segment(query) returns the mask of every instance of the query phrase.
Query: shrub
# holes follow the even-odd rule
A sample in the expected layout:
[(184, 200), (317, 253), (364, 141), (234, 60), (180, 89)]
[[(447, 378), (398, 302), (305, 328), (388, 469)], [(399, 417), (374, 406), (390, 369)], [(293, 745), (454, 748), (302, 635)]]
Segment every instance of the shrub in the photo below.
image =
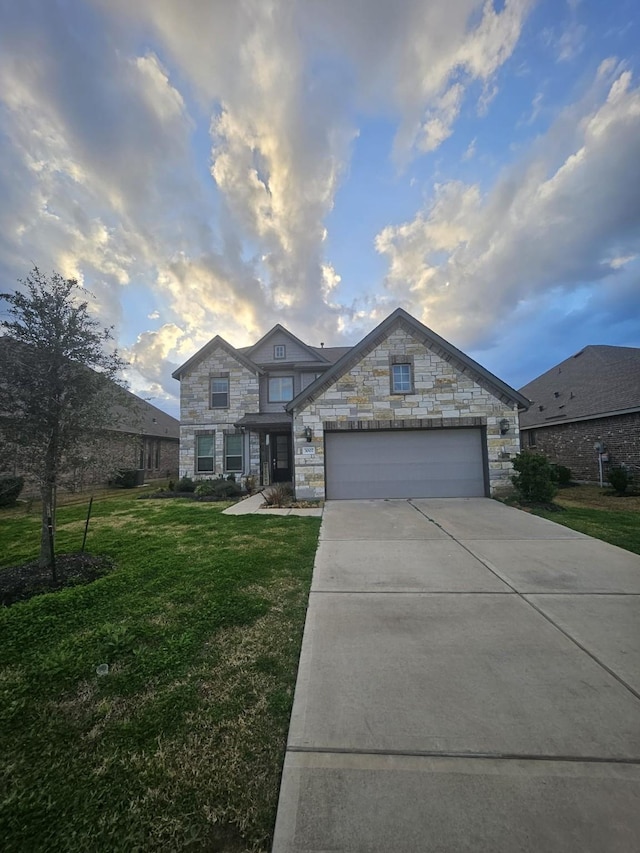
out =
[(222, 479), (208, 480), (199, 482), (195, 487), (195, 494), (199, 497), (213, 497), (220, 499), (238, 497), (241, 493), (241, 488), (233, 481)]
[(291, 485), (287, 483), (277, 483), (270, 486), (264, 493), (265, 501), (268, 506), (279, 507), (289, 504), (293, 498), (293, 491)]
[(215, 483), (215, 490), (214, 494), (222, 499), (225, 498), (230, 498), (239, 497), (242, 493), (242, 488), (234, 481), (224, 480), (220, 480)]
[(230, 473), (227, 477), (226, 479), (227, 481), (235, 483), (236, 481), (236, 477), (235, 473)]
[(216, 494), (215, 489), (217, 481), (211, 480), (203, 480), (194, 485), (194, 489), (193, 490), (197, 496), (210, 496)]
[(175, 489), (175, 485), (173, 481), (173, 480), (170, 479), (168, 483), (168, 491), (173, 492)]
[(24, 479), (19, 476), (8, 476), (0, 478), (0, 507), (10, 506), (14, 504), (22, 491), (24, 484)]
[(135, 469), (120, 469), (116, 475), (113, 482), (116, 487), (127, 489), (133, 489), (136, 485), (137, 473)]
[(551, 465), (552, 470), (553, 480), (561, 487), (567, 486), (571, 483), (572, 473), (570, 469), (566, 466), (558, 464)]
[(177, 492), (189, 492), (193, 493), (196, 487), (195, 484), (191, 478), (185, 476), (181, 478), (178, 482), (177, 487)]
[(610, 468), (608, 475), (608, 481), (618, 495), (624, 495), (628, 487), (632, 481), (632, 474), (625, 466), (619, 465)]
[(539, 454), (524, 451), (516, 455), (513, 464), (516, 473), (511, 479), (520, 499), (524, 502), (531, 503), (550, 503), (555, 495), (557, 490), (553, 480), (553, 470), (547, 458)]
[(257, 477), (252, 474), (246, 476), (245, 481), (245, 489), (249, 495), (253, 494), (256, 490), (257, 484)]

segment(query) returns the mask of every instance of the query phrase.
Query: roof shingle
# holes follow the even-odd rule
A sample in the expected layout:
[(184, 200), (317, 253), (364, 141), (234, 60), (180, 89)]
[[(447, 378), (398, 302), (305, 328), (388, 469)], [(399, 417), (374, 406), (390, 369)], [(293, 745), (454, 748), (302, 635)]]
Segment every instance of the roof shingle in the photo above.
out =
[(528, 411), (520, 414), (521, 428), (531, 428), (640, 408), (640, 348), (594, 345), (590, 345), (549, 370), (518, 390), (533, 402)]

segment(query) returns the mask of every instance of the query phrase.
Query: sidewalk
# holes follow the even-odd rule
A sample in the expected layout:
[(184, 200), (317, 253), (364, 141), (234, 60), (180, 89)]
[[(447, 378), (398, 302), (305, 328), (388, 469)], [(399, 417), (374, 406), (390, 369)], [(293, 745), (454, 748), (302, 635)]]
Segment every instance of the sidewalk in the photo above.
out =
[(264, 500), (264, 494), (260, 492), (249, 497), (227, 508), (222, 514), (234, 515), (259, 514), (281, 516), (322, 517), (323, 509), (319, 507), (315, 508), (263, 508)]

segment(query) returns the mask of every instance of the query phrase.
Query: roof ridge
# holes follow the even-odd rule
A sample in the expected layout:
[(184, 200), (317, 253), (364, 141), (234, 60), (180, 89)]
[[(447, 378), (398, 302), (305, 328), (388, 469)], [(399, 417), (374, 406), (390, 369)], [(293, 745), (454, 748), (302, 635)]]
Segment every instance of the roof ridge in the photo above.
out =
[(438, 349), (449, 356), (449, 360), (457, 363), (458, 369), (462, 371), (466, 368), (477, 383), (489, 389), (492, 394), (500, 399), (501, 395), (511, 403), (516, 403), (522, 408), (529, 406), (529, 400), (478, 363), (411, 315), (399, 306), (397, 309), (369, 332), (365, 337), (342, 356), (339, 360), (285, 406), (290, 411), (327, 388), (334, 380), (343, 375), (352, 363), (356, 363), (383, 341), (397, 324), (403, 324), (408, 327), (408, 331), (422, 336), (424, 345), (438, 353)]

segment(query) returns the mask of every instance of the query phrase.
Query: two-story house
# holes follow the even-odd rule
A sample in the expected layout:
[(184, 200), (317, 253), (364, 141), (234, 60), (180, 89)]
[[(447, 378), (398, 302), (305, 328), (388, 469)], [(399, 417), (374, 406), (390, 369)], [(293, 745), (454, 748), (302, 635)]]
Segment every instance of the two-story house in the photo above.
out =
[(309, 346), (279, 324), (251, 347), (235, 348), (218, 335), (173, 373), (181, 387), (180, 475), (199, 479), (222, 475), (255, 476), (262, 486), (281, 481), (293, 482), (298, 498), (384, 498), (491, 495), (508, 481), (519, 442), (518, 411), (529, 404), (524, 397), (403, 310), (399, 308), (354, 347)]

